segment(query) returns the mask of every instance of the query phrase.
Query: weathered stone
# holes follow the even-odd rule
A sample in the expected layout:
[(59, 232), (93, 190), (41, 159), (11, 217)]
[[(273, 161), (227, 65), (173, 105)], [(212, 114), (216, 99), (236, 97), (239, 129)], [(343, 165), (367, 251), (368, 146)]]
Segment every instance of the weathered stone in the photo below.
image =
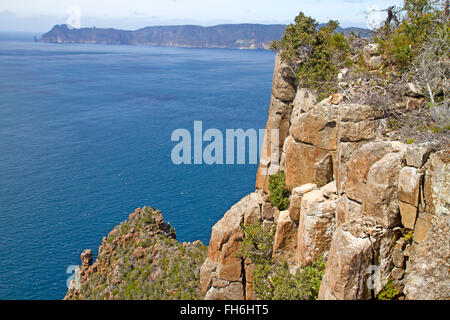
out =
[(332, 181), (321, 188), (325, 197), (327, 198), (331, 198), (331, 197), (336, 195), (337, 193), (336, 181)]
[(372, 120), (379, 119), (383, 117), (383, 111), (376, 107), (370, 106), (370, 105), (346, 103), (347, 104), (340, 104), (338, 112), (338, 117), (340, 122), (354, 122), (354, 123), (362, 121)]
[(201, 267), (200, 274), (201, 274), (200, 281), (200, 285), (202, 293), (205, 294), (208, 290), (211, 287), (214, 276), (214, 272), (216, 268), (216, 263), (212, 261), (208, 256), (205, 260), (205, 261)]
[(406, 152), (405, 154), (406, 162), (408, 166), (412, 166), (417, 168), (421, 168), (425, 163), (428, 159), (429, 155), (430, 154), (432, 150), (431, 146), (427, 145), (418, 145), (412, 144), (407, 146)]
[(401, 280), (403, 277), (405, 273), (405, 270), (403, 268), (399, 268), (395, 267), (396, 268), (393, 268), (391, 275), (394, 280)]
[(419, 203), (419, 189), (423, 179), (423, 174), (419, 173), (417, 169), (412, 167), (405, 167), (401, 169), (399, 174), (398, 191), (398, 198), (399, 200), (417, 207)]
[(375, 219), (377, 223), (386, 228), (390, 228), (400, 224), (400, 218), (397, 195), (398, 177), (402, 164), (403, 155), (400, 153), (389, 153), (372, 165), (367, 175), (367, 183), (363, 189), (362, 208), (363, 215), (369, 216)]
[(255, 193), (250, 194), (249, 201), (246, 208), (244, 215), (244, 223), (247, 224), (253, 224), (257, 223), (261, 221), (261, 207), (262, 201), (261, 196), (260, 194), (255, 192)]
[(83, 251), (81, 255), (82, 268), (85, 269), (92, 265), (93, 259), (93, 254), (91, 249), (87, 249)]
[(414, 242), (419, 243), (423, 241), (428, 233), (432, 225), (433, 221), (433, 215), (432, 215), (428, 213), (420, 213), (418, 217), (415, 225), (414, 234), (414, 239), (413, 237)]
[(304, 194), (313, 190), (317, 189), (317, 185), (312, 183), (310, 183), (295, 188), (292, 190), (290, 198), (289, 215), (293, 221), (298, 222), (300, 216), (301, 204), (301, 200)]
[(374, 56), (369, 59), (368, 67), (372, 70), (378, 69), (382, 67), (384, 63), (384, 60), (382, 56)]
[(329, 182), (333, 180), (333, 159), (332, 154), (327, 154), (321, 159), (315, 163), (314, 164), (314, 180), (317, 184), (322, 186), (329, 183)]
[(337, 148), (334, 167), (336, 171), (335, 174), (337, 189), (339, 195), (343, 194), (348, 177), (348, 168), (349, 160), (351, 156), (354, 152), (360, 148), (363, 143), (361, 142), (354, 143), (348, 142), (340, 142)]
[(347, 180), (345, 183), (343, 192), (346, 192), (349, 198), (361, 203), (365, 197), (366, 193), (365, 186), (367, 183), (367, 178), (369, 171), (373, 164), (383, 158), (386, 154), (392, 150), (392, 144), (389, 142), (371, 142), (364, 145), (352, 154), (348, 162), (348, 167)]
[(404, 227), (408, 229), (413, 230), (415, 225), (416, 220), (418, 211), (416, 207), (411, 205), (407, 203), (404, 203), (400, 201), (399, 204), (400, 211), (401, 217), (401, 222)]
[(414, 300), (450, 300), (450, 279), (449, 275), (450, 265), (450, 247), (449, 243), (450, 223), (448, 215), (439, 215), (436, 220), (427, 236), (417, 247), (414, 254), (411, 255), (409, 264), (406, 271), (405, 282), (405, 294), (407, 299)]
[(347, 195), (343, 194), (336, 202), (336, 227), (338, 227), (347, 221), (356, 219), (361, 216), (361, 204), (358, 203), (352, 200), (348, 199)]
[(313, 108), (316, 103), (316, 97), (313, 92), (309, 89), (305, 88), (298, 88), (297, 91), (293, 104), (293, 114), (297, 114), (307, 112), (311, 110)]
[(373, 140), (376, 136), (377, 126), (375, 120), (365, 120), (358, 122), (341, 122), (339, 129), (339, 140), (345, 142), (357, 142), (363, 140)]
[(247, 259), (246, 258), (245, 265), (246, 286), (246, 290), (245, 292), (246, 296), (246, 300), (256, 300), (257, 298), (256, 294), (255, 294), (253, 285), (254, 279), (254, 272), (256, 267), (254, 263), (252, 263)]
[(392, 260), (395, 267), (400, 268), (404, 268), (405, 262), (405, 258), (402, 250), (398, 248), (397, 248), (393, 250), (392, 255)]
[(406, 238), (402, 237), (398, 239), (395, 244), (395, 248), (399, 248), (400, 250), (404, 250), (407, 244), (408, 244), (408, 240)]
[(424, 105), (425, 101), (425, 99), (423, 98), (413, 98), (409, 97), (407, 98), (406, 99), (406, 108), (410, 110), (416, 110), (420, 108)]
[(277, 207), (273, 207), (273, 220), (276, 225), (278, 222), (279, 217), (280, 213), (279, 209)]
[(336, 105), (340, 104), (343, 101), (344, 97), (342, 93), (335, 93), (337, 94), (333, 94), (330, 96), (330, 100), (329, 100), (331, 104)]
[(242, 285), (241, 283), (233, 282), (227, 286), (223, 288), (219, 288), (211, 287), (204, 297), (205, 300), (244, 300), (243, 290)]
[(425, 177), (424, 192), (425, 201), (427, 206), (428, 212), (438, 215), (443, 214), (450, 215), (450, 181), (449, 177), (450, 167), (450, 150), (445, 150), (432, 154), (426, 165), (427, 168)]
[(363, 49), (363, 55), (364, 61), (368, 64), (370, 60), (370, 58), (374, 56), (379, 55), (380, 51), (380, 45), (377, 43), (373, 43), (366, 45)]
[(320, 149), (313, 146), (293, 141), (290, 141), (286, 152), (286, 167), (285, 171), (286, 175), (286, 184), (288, 189), (291, 190), (298, 186), (309, 183), (315, 183), (314, 178), (317, 174), (314, 166), (316, 162), (321, 161), (328, 154), (327, 150)]
[(265, 220), (273, 220), (273, 206), (271, 202), (269, 201), (264, 201), (262, 204), (262, 219)]
[(290, 101), (294, 100), (296, 93), (295, 80), (295, 76), (290, 69), (287, 64), (281, 61), (281, 57), (277, 53), (275, 60), (275, 64), (273, 80), (272, 85), (272, 94), (278, 99), (285, 101)]
[[(327, 265), (323, 279), (320, 288), (318, 300), (355, 300), (366, 299), (370, 297), (370, 291), (366, 284), (368, 278), (370, 274), (369, 269), (372, 263), (372, 246), (369, 238), (358, 230), (353, 230), (358, 225), (353, 225), (354, 221), (351, 221), (338, 228), (334, 234), (327, 261)], [(344, 230), (345, 225), (347, 230)]]
[(335, 226), (335, 213), (336, 205), (335, 201), (327, 200), (323, 195), (322, 190), (315, 190), (303, 195), (301, 206), (301, 211), (298, 230), (297, 255), (297, 261), (300, 266), (304, 266), (312, 262), (318, 257), (328, 251)]
[(289, 130), (290, 134), (294, 137), (296, 141), (311, 144), (318, 148), (329, 150), (335, 150), (336, 148), (337, 131), (336, 127), (336, 123), (338, 115), (338, 110), (337, 106), (330, 104), (323, 104), (321, 103), (316, 105), (313, 109), (306, 113), (294, 114), (293, 112), (291, 119), (291, 126)]
[[(249, 220), (255, 220), (258, 215), (259, 209), (259, 204), (262, 196), (258, 193), (253, 193), (245, 197), (231, 208), (224, 216), (224, 217), (213, 226), (208, 251), (208, 256), (200, 270), (200, 283), (202, 291), (205, 295), (205, 299), (243, 299), (243, 294), (244, 290), (242, 282), (243, 271), (242, 264), (242, 259), (238, 254), (243, 235), (241, 225), (244, 221), (244, 215)], [(224, 280), (229, 282), (228, 286), (218, 288), (214, 287), (214, 283), (219, 284), (225, 284)]]
[(297, 226), (293, 220), (289, 217), (289, 211), (285, 210), (280, 212), (277, 224), (273, 247), (273, 255), (274, 259), (278, 259), (282, 258), (292, 264), (296, 262), (296, 258), (297, 236)]

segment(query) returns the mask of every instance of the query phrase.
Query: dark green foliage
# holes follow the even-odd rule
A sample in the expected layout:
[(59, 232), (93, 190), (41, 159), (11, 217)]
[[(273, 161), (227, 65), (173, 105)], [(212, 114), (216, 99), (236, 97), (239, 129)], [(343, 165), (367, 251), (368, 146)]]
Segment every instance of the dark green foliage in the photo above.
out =
[(253, 262), (260, 265), (270, 263), (272, 259), (272, 254), (273, 244), (275, 233), (275, 225), (266, 225), (266, 226), (261, 223), (244, 225), (243, 224), (242, 228), (245, 235), (241, 247), (241, 256), (249, 259)]
[(280, 210), (286, 210), (289, 206), (289, 192), (286, 187), (285, 176), (285, 172), (280, 172), (279, 174), (273, 175), (269, 177), (269, 199), (273, 205), (277, 207)]
[(288, 264), (284, 261), (273, 261), (272, 252), (273, 243), (275, 232), (275, 225), (257, 223), (259, 224), (247, 225), (243, 226), (245, 236), (242, 243), (241, 250), (241, 256), (246, 259), (250, 259), (255, 264), (255, 268), (253, 276), (253, 285), (256, 296), (260, 299), (269, 300), (312, 300), (317, 299), (319, 289), (326, 265), (323, 259), (320, 259), (303, 268), (297, 270), (295, 274), (291, 274)]
[(300, 86), (310, 88), (317, 92), (318, 98), (320, 100), (327, 97), (332, 93), (337, 91), (336, 79), (339, 69), (352, 63), (349, 57), (349, 44), (346, 38), (341, 34), (335, 32), (338, 27), (338, 22), (332, 20), (325, 26), (317, 29), (318, 24), (313, 18), (305, 16), (302, 12), (295, 18), (295, 24), (290, 24), (286, 29), (280, 41), (274, 41), (271, 46), (272, 49), (280, 53), (283, 60), (289, 63), (296, 72)]

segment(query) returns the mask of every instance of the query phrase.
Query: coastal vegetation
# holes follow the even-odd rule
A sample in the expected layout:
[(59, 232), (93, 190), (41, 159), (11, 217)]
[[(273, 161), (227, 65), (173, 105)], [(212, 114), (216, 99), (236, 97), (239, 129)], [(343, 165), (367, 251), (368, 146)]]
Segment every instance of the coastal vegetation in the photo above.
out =
[(242, 226), (245, 236), (242, 242), (240, 255), (244, 258), (248, 259), (255, 264), (253, 279), (253, 287), (257, 298), (264, 300), (313, 300), (317, 299), (322, 278), (325, 270), (326, 264), (322, 256), (303, 268), (291, 269), (287, 261), (277, 259), (273, 260), (273, 244), (275, 233), (275, 224), (270, 224), (258, 223)]
[(171, 225), (165, 222), (160, 212), (152, 207), (145, 207), (130, 214), (130, 218), (114, 228), (103, 242), (96, 262), (91, 265), (81, 269), (81, 290), (69, 290), (67, 299), (124, 299), (128, 300), (193, 299), (201, 299), (202, 295), (199, 288), (199, 270), (206, 256), (207, 247), (199, 241), (192, 243), (179, 243), (175, 237), (175, 231)]
[(450, 75), (449, 60), (450, 55), (448, 34), (450, 26), (449, 20), (448, 1), (426, 0), (405, 0), (401, 7), (392, 6), (387, 9), (388, 18), (374, 33), (372, 37), (363, 38), (356, 34), (347, 35), (337, 32), (338, 21), (331, 21), (325, 26), (318, 28), (317, 21), (301, 12), (295, 19), (295, 23), (289, 25), (280, 40), (272, 42), (271, 46), (290, 67), (296, 76), (298, 86), (309, 88), (315, 92), (319, 101), (333, 94), (340, 93), (347, 102), (368, 104), (379, 107), (391, 120), (403, 140), (412, 139), (416, 142), (433, 142), (442, 146), (449, 142), (450, 116), (448, 99), (450, 84), (448, 79)]

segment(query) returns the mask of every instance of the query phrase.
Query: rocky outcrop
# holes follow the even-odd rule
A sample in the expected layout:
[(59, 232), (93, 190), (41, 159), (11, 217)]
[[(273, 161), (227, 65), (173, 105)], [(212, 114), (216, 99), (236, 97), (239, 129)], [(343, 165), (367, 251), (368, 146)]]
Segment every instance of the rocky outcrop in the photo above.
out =
[[(315, 96), (309, 89), (296, 87), (292, 72), (277, 56), (273, 81), (272, 93), (263, 151), (256, 178), (257, 205), (248, 210), (251, 195), (245, 198), (224, 216), (228, 221), (233, 215), (236, 220), (227, 226), (221, 221), (212, 230), (210, 254), (203, 267), (206, 271), (202, 277), (208, 284), (203, 288), (209, 298), (255, 299), (251, 284), (254, 266), (250, 261), (242, 261), (240, 269), (237, 258), (230, 259), (235, 266), (234, 277), (222, 279), (219, 271), (227, 266), (224, 257), (237, 250), (239, 239), (242, 235), (238, 222), (256, 223), (260, 221), (275, 223), (276, 229), (273, 250), (274, 261), (287, 261), (292, 272), (306, 266), (320, 257), (325, 257), (327, 266), (320, 288), (319, 299), (375, 299), (387, 284), (392, 285), (402, 299), (449, 299), (448, 266), (448, 227), (450, 211), (449, 150), (435, 152), (430, 144), (409, 145), (393, 140), (382, 109), (363, 104), (347, 103), (340, 93), (317, 103)], [(269, 202), (268, 177), (281, 171), (285, 173), (287, 187), (290, 192), (289, 209), (280, 211)], [(371, 69), (379, 68), (383, 62), (376, 45), (364, 48), (364, 59)], [(213, 284), (219, 280), (228, 280), (226, 285)], [(431, 286), (426, 290), (420, 290), (424, 286)]]
[(81, 255), (81, 265), (77, 268), (75, 278), (70, 284), (65, 299), (134, 299), (199, 299), (203, 298), (198, 284), (199, 280), (200, 268), (206, 256), (206, 248), (199, 240), (192, 243), (179, 243), (175, 238), (175, 230), (164, 219), (160, 212), (150, 207), (145, 207), (129, 214), (129, 219), (113, 229), (108, 236), (103, 238), (102, 244), (99, 248), (97, 258), (94, 263), (92, 250), (85, 250)]
[(276, 58), (272, 86), (272, 92), (268, 118), (266, 125), (265, 132), (264, 142), (256, 179), (256, 189), (261, 189), (268, 193), (268, 175), (277, 173), (280, 167), (280, 157), (283, 150), (284, 141), (289, 134), (289, 127), (290, 117), (293, 106), (292, 104), (296, 96), (295, 77), (292, 71), (287, 64), (281, 62), (281, 58), (277, 54)]
[[(424, 188), (423, 199), (420, 199), (418, 209), (419, 213), (414, 228), (414, 250), (405, 272), (405, 294), (408, 299), (433, 299), (448, 300), (450, 296), (450, 283), (449, 279), (450, 261), (450, 245), (449, 241), (450, 221), (450, 182), (448, 176), (450, 168), (450, 150), (445, 150), (431, 155), (424, 166), (425, 172), (425, 184), (419, 188)], [(423, 160), (423, 156), (419, 153), (418, 158)], [(420, 164), (420, 160), (414, 164)]]
[[(201, 289), (206, 299), (223, 300), (244, 299), (246, 296), (245, 260), (239, 256), (240, 246), (243, 236), (243, 232), (240, 226), (245, 222), (251, 224), (261, 220), (261, 210), (262, 200), (259, 193), (252, 193), (244, 198), (236, 204), (226, 213), (222, 219), (213, 226), (208, 251), (208, 255), (201, 269), (200, 276)], [(251, 295), (250, 291), (247, 295)]]
[(440, 215), (434, 223), (421, 243), (416, 249), (415, 253), (412, 257), (406, 272), (405, 287), (405, 293), (408, 299), (429, 300), (448, 300), (450, 297), (450, 247), (448, 235), (450, 231), (450, 217), (447, 215)]

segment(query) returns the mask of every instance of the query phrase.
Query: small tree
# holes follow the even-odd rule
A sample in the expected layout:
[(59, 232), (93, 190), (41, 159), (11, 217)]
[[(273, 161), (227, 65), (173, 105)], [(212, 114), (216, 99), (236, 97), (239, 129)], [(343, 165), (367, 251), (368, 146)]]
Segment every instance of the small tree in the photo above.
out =
[(269, 177), (269, 199), (273, 205), (277, 207), (280, 210), (284, 210), (289, 207), (289, 192), (286, 187), (285, 176), (285, 172), (280, 172), (279, 174), (273, 175)]

